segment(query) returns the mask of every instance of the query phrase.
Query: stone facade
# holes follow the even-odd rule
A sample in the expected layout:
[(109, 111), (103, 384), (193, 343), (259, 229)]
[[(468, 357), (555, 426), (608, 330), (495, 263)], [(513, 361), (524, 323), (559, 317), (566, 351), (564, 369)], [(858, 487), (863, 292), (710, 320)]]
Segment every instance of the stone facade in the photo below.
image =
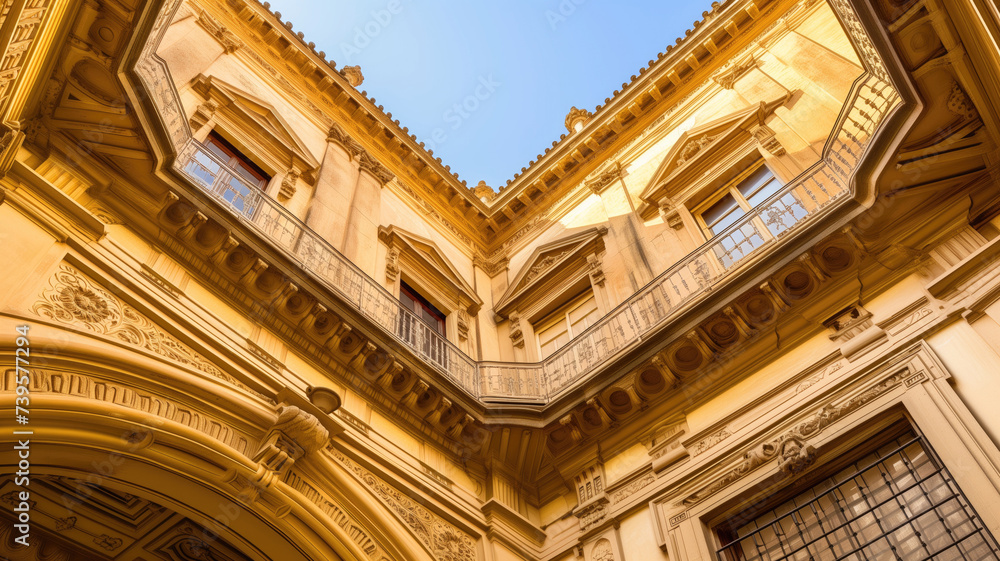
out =
[[(302, 559), (484, 561), (596, 561), (756, 559), (766, 547), (821, 559), (837, 548), (894, 548), (905, 559), (962, 551), (965, 558), (1000, 559), (1000, 412), (1000, 188), (1000, 15), (988, 0), (737, 0), (712, 4), (690, 32), (599, 107), (569, 109), (566, 133), (500, 189), (465, 185), (362, 90), (362, 69), (337, 66), (267, 5), (251, 0), (30, 1), (7, 3), (1, 13), (0, 258), (10, 271), (0, 281), (0, 406), (11, 420), (18, 406), (30, 410), (31, 485), (0, 478), (0, 557), (12, 559)], [(864, 526), (866, 543), (795, 545), (794, 532), (826, 532), (818, 516), (891, 507), (873, 514), (900, 527)], [(30, 547), (17, 545), (20, 491), (30, 491)], [(7, 431), (0, 446), (4, 473), (16, 473), (18, 436)], [(938, 514), (924, 521), (915, 488)], [(895, 499), (862, 506), (866, 496)]]

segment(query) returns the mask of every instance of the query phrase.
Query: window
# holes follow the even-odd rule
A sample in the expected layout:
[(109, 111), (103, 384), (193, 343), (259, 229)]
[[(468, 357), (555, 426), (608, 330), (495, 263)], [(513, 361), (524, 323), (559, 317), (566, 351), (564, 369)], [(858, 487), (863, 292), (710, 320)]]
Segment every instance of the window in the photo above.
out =
[(446, 322), (446, 315), (435, 307), (425, 298), (404, 282), (400, 281), (400, 294), (399, 299), (402, 307), (414, 314), (400, 314), (397, 334), (416, 351), (426, 358), (443, 366), (447, 367)]
[(903, 435), (852, 463), (835, 475), (754, 519), (731, 522), (718, 531), (724, 546), (718, 551), (719, 561), (842, 560), (859, 561), (890, 560), (895, 561), (1000, 560), (997, 544), (950, 475), (922, 440), (911, 431)]
[(759, 217), (747, 221), (741, 226), (731, 231), (717, 242), (715, 252), (726, 269), (772, 237), (776, 236), (807, 215), (805, 208), (793, 193), (788, 193), (774, 201), (766, 209), (760, 205), (779, 192), (783, 185), (765, 165), (750, 168), (742, 173), (723, 190), (723, 194), (700, 213), (700, 218), (710, 238), (721, 234), (751, 211), (757, 209)]
[(421, 320), (442, 336), (446, 336), (445, 314), (440, 311), (431, 304), (423, 297), (408, 285), (404, 282), (401, 282), (400, 289), (400, 300), (404, 307), (413, 312)]
[(250, 215), (254, 208), (255, 191), (263, 191), (271, 177), (216, 132), (212, 130), (203, 144), (203, 150), (196, 151), (185, 167), (186, 172), (198, 180), (206, 187), (220, 196), (241, 214)]
[(564, 346), (574, 337), (583, 332), (600, 318), (595, 297), (590, 290), (560, 308), (538, 323), (536, 334), (539, 347), (540, 357), (543, 359), (551, 355)]

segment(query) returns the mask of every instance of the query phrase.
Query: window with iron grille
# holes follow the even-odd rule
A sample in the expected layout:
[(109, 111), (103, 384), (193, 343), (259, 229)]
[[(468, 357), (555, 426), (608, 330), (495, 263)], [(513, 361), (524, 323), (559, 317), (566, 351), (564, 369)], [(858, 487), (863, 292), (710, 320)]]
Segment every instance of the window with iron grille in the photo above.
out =
[(717, 530), (724, 546), (718, 552), (719, 561), (850, 561), (999, 560), (1000, 554), (997, 544), (953, 479), (923, 440), (910, 431), (852, 463), (840, 472), (752, 520), (731, 520)]

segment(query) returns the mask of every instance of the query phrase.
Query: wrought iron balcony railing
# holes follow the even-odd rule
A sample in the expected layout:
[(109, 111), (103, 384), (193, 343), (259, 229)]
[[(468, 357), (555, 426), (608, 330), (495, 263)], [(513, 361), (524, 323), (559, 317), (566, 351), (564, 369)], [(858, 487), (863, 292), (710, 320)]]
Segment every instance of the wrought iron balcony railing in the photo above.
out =
[(547, 402), (574, 386), (613, 357), (634, 345), (734, 272), (751, 257), (768, 250), (850, 194), (849, 180), (864, 158), (873, 137), (900, 99), (895, 89), (869, 72), (856, 80), (820, 160), (747, 215), (685, 257), (540, 364), (476, 362), (402, 306), (396, 298), (283, 207), (258, 189), (245, 186), (236, 174), (193, 139), (187, 141), (174, 164), (177, 170), (210, 193), (264, 238), (285, 252), (363, 315), (382, 328), (386, 336), (398, 341), (473, 397), (489, 401)]

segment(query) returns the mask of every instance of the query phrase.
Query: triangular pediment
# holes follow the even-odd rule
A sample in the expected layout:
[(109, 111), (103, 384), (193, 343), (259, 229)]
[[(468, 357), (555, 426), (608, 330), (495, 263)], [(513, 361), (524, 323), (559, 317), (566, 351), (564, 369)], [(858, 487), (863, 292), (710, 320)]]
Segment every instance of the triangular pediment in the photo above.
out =
[(398, 250), (401, 256), (409, 260), (412, 272), (425, 278), (434, 277), (436, 281), (457, 294), (460, 302), (471, 314), (475, 314), (482, 305), (482, 301), (473, 289), (433, 241), (394, 226), (379, 228), (379, 239), (389, 247)]
[(732, 146), (734, 140), (749, 138), (750, 131), (755, 127), (763, 124), (776, 108), (781, 106), (789, 99), (790, 94), (770, 102), (761, 102), (691, 129), (682, 134), (661, 162), (653, 176), (640, 196), (644, 201), (653, 204), (662, 196), (666, 184), (690, 171), (704, 167), (705, 162), (712, 160), (713, 154), (717, 154)]
[(216, 77), (207, 77), (203, 75), (195, 79), (193, 89), (207, 99), (211, 100), (230, 114), (231, 118), (238, 120), (241, 126), (257, 135), (255, 139), (259, 142), (267, 144), (270, 149), (277, 149), (287, 153), (288, 165), (299, 168), (301, 172), (309, 174), (318, 168), (319, 163), (289, 125), (270, 104), (243, 90)]
[(607, 229), (603, 227), (596, 227), (537, 247), (513, 279), (507, 291), (498, 301), (495, 308), (498, 313), (502, 313), (524, 295), (551, 277), (568, 272), (566, 265), (573, 263), (574, 267), (581, 262), (586, 262), (586, 256), (603, 250), (603, 235), (607, 233)]

